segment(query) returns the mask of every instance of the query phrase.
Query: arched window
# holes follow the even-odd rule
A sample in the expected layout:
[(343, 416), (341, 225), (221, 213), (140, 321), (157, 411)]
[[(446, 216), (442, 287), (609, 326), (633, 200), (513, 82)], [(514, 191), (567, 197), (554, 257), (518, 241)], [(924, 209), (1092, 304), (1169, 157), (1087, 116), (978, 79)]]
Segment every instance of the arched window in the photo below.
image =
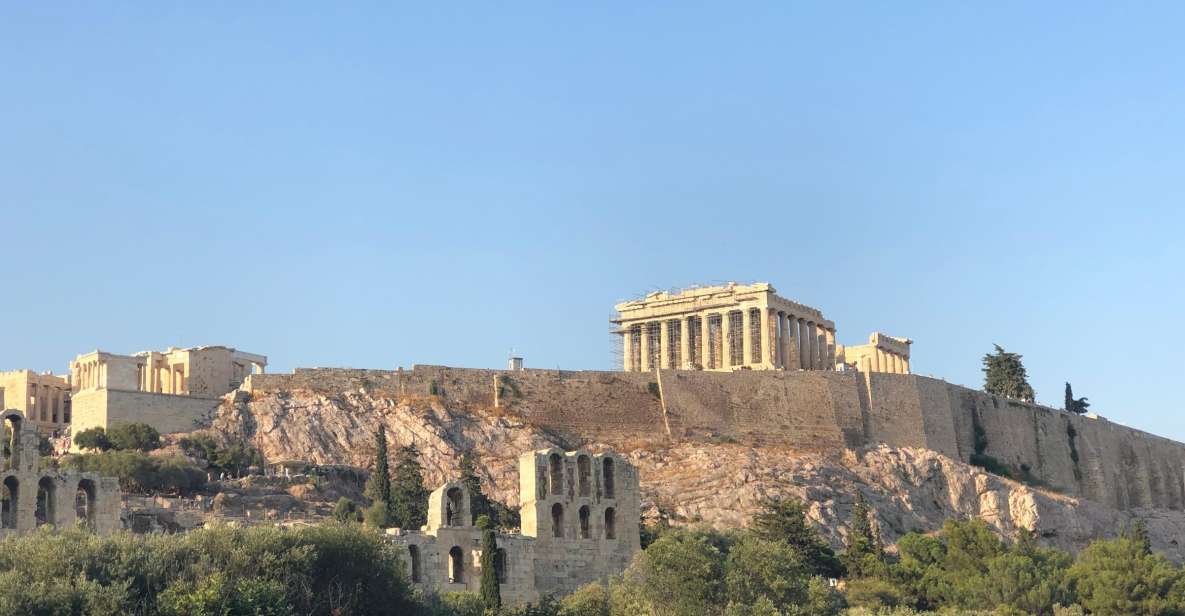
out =
[(612, 458), (605, 458), (603, 462), (603, 482), (605, 498), (615, 498), (614, 493), (614, 464)]
[(3, 480), (3, 490), (0, 514), (0, 518), (3, 528), (16, 529), (17, 525), (19, 506), (18, 495), (19, 497), (19, 480), (14, 476), (9, 476)]
[(37, 526), (47, 524), (53, 524), (55, 520), (55, 488), (53, 480), (49, 477), (43, 477), (38, 484), (38, 490), (35, 517)]
[(464, 583), (464, 573), (463, 550), (458, 546), (453, 546), (449, 553), (449, 583)]
[(551, 493), (554, 495), (559, 495), (563, 493), (563, 462), (561, 456), (557, 453), (552, 453), (549, 458)]
[(463, 505), (463, 492), (460, 488), (452, 487), (446, 493), (446, 526), (461, 526), (465, 524), (462, 519)]
[(590, 487), (591, 479), (591, 464), (588, 456), (582, 455), (577, 459), (578, 475), (579, 495), (583, 497), (590, 496), (591, 491)]
[(555, 503), (551, 510), (553, 529), (553, 536), (557, 538), (563, 538), (563, 506), (559, 503)]
[(421, 560), (420, 553), (418, 546), (412, 545), (408, 547), (409, 552), (411, 581), (418, 584), (421, 580)]
[(21, 457), (20, 438), (22, 423), (22, 418), (20, 414), (16, 412), (10, 412), (4, 417), (3, 425), (7, 433), (7, 438), (4, 444), (5, 452), (5, 469), (18, 469)]
[(499, 584), (505, 584), (507, 580), (506, 571), (506, 551), (502, 548), (497, 548), (494, 557), (494, 563), (496, 578)]
[(85, 478), (80, 480), (76, 491), (75, 506), (76, 519), (81, 524), (90, 527), (94, 524), (96, 489), (93, 481)]
[(590, 539), (590, 508), (586, 505), (579, 508), (580, 539)]
[(615, 539), (615, 509), (611, 507), (605, 510), (605, 527), (604, 525), (605, 538), (610, 540)]

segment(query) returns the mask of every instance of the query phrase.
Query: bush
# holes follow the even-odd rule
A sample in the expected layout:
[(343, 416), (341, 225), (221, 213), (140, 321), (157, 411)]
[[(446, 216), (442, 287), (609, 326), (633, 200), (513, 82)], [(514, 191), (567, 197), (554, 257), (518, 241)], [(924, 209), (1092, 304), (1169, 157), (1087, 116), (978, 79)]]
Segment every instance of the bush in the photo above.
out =
[(357, 504), (349, 498), (342, 496), (337, 502), (334, 509), (333, 515), (336, 520), (340, 522), (359, 522), (363, 521), (363, 513)]
[(73, 436), (72, 442), (80, 448), (102, 451), (106, 451), (112, 448), (112, 444), (103, 427), (94, 427), (89, 429), (84, 430)]
[(205, 488), (207, 480), (206, 473), (182, 458), (150, 456), (142, 452), (134, 451), (110, 451), (94, 454), (81, 454), (68, 457), (61, 462), (63, 467), (80, 471), (90, 471), (118, 478), (122, 490), (139, 494), (162, 492), (191, 493)]
[(161, 445), (159, 432), (151, 426), (145, 423), (133, 422), (135, 423), (116, 423), (107, 430), (106, 437), (109, 441), (113, 450), (137, 450), (146, 452), (158, 449)]
[(376, 501), (364, 511), (364, 520), (367, 525), (376, 529), (383, 529), (389, 527), (391, 523), (390, 511), (387, 503), (383, 501)]

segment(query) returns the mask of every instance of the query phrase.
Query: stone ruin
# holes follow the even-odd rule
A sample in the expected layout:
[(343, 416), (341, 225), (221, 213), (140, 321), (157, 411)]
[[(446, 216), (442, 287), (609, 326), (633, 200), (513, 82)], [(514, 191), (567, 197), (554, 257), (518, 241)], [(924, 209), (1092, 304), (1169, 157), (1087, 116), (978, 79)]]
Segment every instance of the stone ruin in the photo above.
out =
[(0, 420), (10, 435), (0, 454), (0, 536), (29, 532), (43, 525), (53, 525), (61, 528), (82, 524), (101, 534), (107, 534), (120, 528), (121, 492), (116, 478), (101, 476), (95, 473), (40, 468), (39, 433), (19, 410), (9, 409), (0, 414)]
[[(519, 457), (521, 533), (496, 533), (498, 551), (493, 559), (503, 601), (511, 605), (537, 602), (542, 596), (567, 594), (585, 584), (623, 571), (640, 550), (638, 474), (636, 468), (616, 454), (544, 449), (526, 453)], [(470, 508), (470, 495), (463, 482), (449, 482), (430, 494), (428, 523), (418, 531), (389, 529), (388, 539), (406, 549), (407, 572), (413, 586), (439, 592), (480, 590), (481, 530), (476, 527)]]

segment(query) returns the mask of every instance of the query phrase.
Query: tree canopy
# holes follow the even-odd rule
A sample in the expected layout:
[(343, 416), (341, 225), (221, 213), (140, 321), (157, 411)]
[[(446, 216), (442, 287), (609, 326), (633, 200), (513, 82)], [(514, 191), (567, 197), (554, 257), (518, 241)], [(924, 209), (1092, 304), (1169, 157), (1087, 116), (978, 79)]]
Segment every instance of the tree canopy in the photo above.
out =
[(1031, 402), (1035, 401), (1035, 392), (1027, 381), (1027, 374), (1022, 362), (1022, 355), (1008, 352), (998, 345), (994, 345), (996, 352), (985, 355), (983, 359), (985, 378), (984, 390), (989, 393), (1009, 398)]

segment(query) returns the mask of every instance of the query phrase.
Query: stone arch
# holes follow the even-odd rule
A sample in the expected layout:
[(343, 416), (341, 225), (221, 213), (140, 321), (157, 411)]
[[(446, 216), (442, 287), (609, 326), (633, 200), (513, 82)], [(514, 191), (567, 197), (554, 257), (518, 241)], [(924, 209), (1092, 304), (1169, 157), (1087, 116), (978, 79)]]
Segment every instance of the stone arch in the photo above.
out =
[(448, 556), (448, 574), (450, 583), (464, 583), (464, 551), (458, 546), (453, 546), (450, 550)]
[(39, 480), (37, 488), (37, 501), (35, 515), (36, 526), (39, 526), (48, 524), (52, 526), (55, 522), (56, 496), (56, 488), (54, 481), (51, 477), (45, 476)]
[(16, 476), (10, 475), (4, 479), (1, 492), (3, 500), (0, 504), (0, 522), (3, 528), (10, 529), (17, 529), (19, 517), (19, 496), (20, 492), (19, 487), (19, 480)]
[(464, 505), (464, 491), (459, 487), (451, 487), (446, 492), (446, 526), (463, 526), (466, 522), (462, 519), (465, 508)]
[(584, 497), (590, 496), (591, 492), (591, 462), (589, 456), (582, 454), (577, 458), (578, 490), (579, 496)]
[(604, 520), (604, 529), (605, 539), (611, 540), (616, 538), (615, 533), (615, 509), (611, 507), (605, 509)]
[(556, 538), (563, 538), (563, 506), (559, 503), (555, 503), (552, 507), (551, 512), (553, 531), (553, 536)]
[(81, 524), (90, 527), (94, 527), (95, 515), (95, 508), (97, 500), (97, 488), (94, 481), (88, 478), (83, 478), (79, 480), (75, 493), (75, 512), (77, 521)]
[(563, 492), (563, 461), (562, 456), (558, 453), (552, 453), (549, 457), (549, 480), (552, 495), (561, 495)]
[(421, 558), (418, 546), (414, 545), (408, 546), (410, 565), (410, 571), (411, 581), (418, 584), (421, 580)]
[(589, 506), (585, 505), (579, 509), (579, 531), (581, 539), (588, 539), (591, 537), (590, 522), (590, 510)]
[(611, 457), (605, 457), (602, 464), (603, 485), (605, 498), (615, 498), (615, 473), (614, 462)]
[(502, 548), (497, 548), (494, 555), (494, 565), (496, 578), (499, 584), (505, 584), (507, 580), (506, 550)]
[(19, 468), (21, 457), (21, 435), (25, 416), (20, 411), (13, 409), (9, 409), (0, 414), (0, 422), (9, 432), (8, 438), (4, 444), (6, 450), (4, 454), (5, 468), (12, 469)]

